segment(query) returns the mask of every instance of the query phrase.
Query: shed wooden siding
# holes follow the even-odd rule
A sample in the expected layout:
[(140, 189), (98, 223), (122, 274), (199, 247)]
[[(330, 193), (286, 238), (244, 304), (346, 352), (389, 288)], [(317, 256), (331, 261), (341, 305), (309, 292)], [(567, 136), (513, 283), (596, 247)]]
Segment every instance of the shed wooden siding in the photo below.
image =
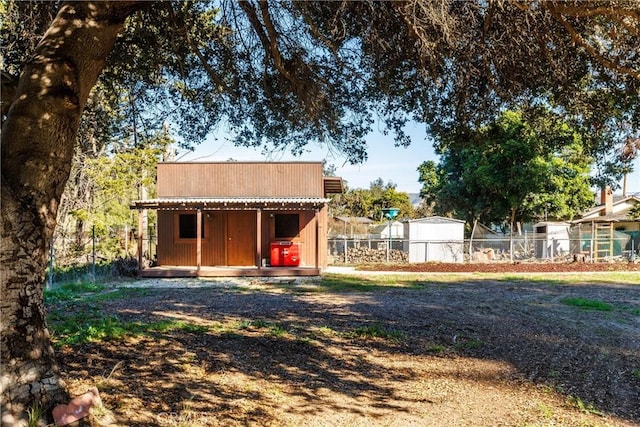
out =
[(246, 162), (222, 162), (220, 163), (160, 163), (157, 170), (158, 190), (158, 198), (176, 197), (324, 197), (322, 162), (298, 162), (276, 163)]
[[(301, 266), (315, 267), (317, 262), (318, 267), (323, 268), (327, 266), (327, 259), (326, 250), (318, 250), (318, 242), (321, 248), (326, 248), (327, 242), (326, 229), (327, 213), (328, 209), (325, 205), (317, 214), (315, 210), (285, 211), (262, 211), (261, 232), (261, 258), (270, 259), (270, 243), (279, 240), (289, 240), (301, 244)], [(249, 233), (256, 234), (256, 211), (205, 211), (201, 214), (205, 229), (205, 237), (202, 241), (202, 266), (228, 266), (238, 265), (229, 258), (227, 243), (230, 236), (228, 228), (229, 218), (234, 215), (252, 216), (253, 222), (248, 218), (244, 218)], [(196, 266), (196, 247), (195, 238), (191, 241), (179, 241), (176, 237), (176, 223), (175, 216), (181, 214), (193, 214), (195, 211), (173, 211), (159, 210), (158, 215), (158, 229), (163, 231), (158, 234), (157, 256), (159, 265), (176, 266)], [(300, 231), (297, 237), (290, 239), (275, 239), (274, 215), (279, 213), (298, 213), (300, 217)], [(257, 245), (255, 237), (245, 242), (248, 257), (242, 261), (240, 265), (256, 265), (255, 256), (251, 259), (251, 254), (255, 254)]]
[[(159, 265), (177, 265), (196, 266), (196, 247), (195, 238), (191, 241), (176, 241), (175, 215), (184, 214), (194, 214), (194, 211), (158, 211), (158, 229), (163, 231), (158, 234), (157, 256)], [(203, 212), (202, 220), (205, 224), (206, 234), (202, 242), (202, 265), (217, 266), (226, 266), (226, 211)]]

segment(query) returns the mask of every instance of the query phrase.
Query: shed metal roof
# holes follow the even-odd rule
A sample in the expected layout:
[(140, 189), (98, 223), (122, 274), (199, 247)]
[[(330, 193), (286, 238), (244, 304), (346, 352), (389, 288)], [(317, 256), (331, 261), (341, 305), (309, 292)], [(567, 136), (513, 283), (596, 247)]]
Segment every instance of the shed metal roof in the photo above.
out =
[(235, 198), (231, 197), (217, 198), (179, 198), (163, 198), (144, 200), (139, 200), (132, 202), (131, 209), (166, 209), (170, 210), (191, 209), (217, 210), (232, 209), (300, 209), (318, 208), (329, 202), (330, 199), (325, 198), (303, 197), (245, 197)]
[(417, 223), (438, 224), (444, 224), (459, 223), (463, 224), (466, 222), (463, 220), (438, 216), (430, 216), (432, 217), (427, 217), (416, 219), (406, 221), (412, 223)]

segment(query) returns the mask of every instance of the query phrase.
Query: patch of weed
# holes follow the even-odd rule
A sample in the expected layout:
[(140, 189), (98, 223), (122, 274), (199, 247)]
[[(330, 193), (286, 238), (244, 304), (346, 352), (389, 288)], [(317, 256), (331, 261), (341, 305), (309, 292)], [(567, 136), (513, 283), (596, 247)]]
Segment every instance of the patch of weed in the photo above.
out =
[(53, 313), (49, 317), (50, 328), (53, 334), (53, 341), (56, 346), (75, 345), (90, 342), (121, 340), (126, 337), (142, 335), (152, 332), (164, 332), (176, 330), (192, 333), (205, 333), (209, 331), (209, 326), (193, 324), (181, 321), (167, 320), (146, 323), (142, 322), (128, 322), (122, 321), (116, 316), (106, 316), (88, 307), (69, 316), (58, 313)]
[(89, 282), (79, 282), (75, 283), (67, 283), (60, 286), (60, 289), (68, 290), (68, 291), (76, 293), (93, 293), (98, 292), (104, 289), (104, 286)]
[(44, 289), (44, 300), (46, 304), (53, 304), (81, 298), (85, 294), (95, 293), (104, 290), (103, 286), (87, 282), (81, 282), (77, 283), (66, 283), (54, 289)]
[(58, 289), (50, 290), (44, 289), (44, 300), (45, 304), (56, 304), (65, 301), (69, 301), (78, 298), (78, 296), (72, 292), (67, 290), (62, 289)]
[(255, 329), (268, 329), (270, 334), (276, 336), (280, 336), (284, 335), (287, 331), (280, 325), (272, 323), (262, 319), (257, 319), (255, 320), (245, 320), (241, 321), (238, 325), (238, 329), (243, 330), (254, 328)]
[(329, 336), (336, 335), (337, 333), (335, 330), (327, 326), (323, 326), (318, 328), (318, 332), (323, 335)]
[(465, 350), (472, 350), (477, 349), (483, 346), (484, 342), (483, 341), (479, 339), (472, 338), (470, 339), (463, 339), (459, 341), (456, 345), (457, 350), (458, 349)]
[(40, 420), (43, 414), (43, 411), (38, 402), (35, 402), (32, 407), (27, 409), (28, 419), (28, 427), (36, 427), (40, 425)]
[(640, 379), (640, 369), (634, 369), (632, 372), (633, 377)]
[(559, 301), (565, 305), (577, 307), (583, 309), (593, 310), (600, 311), (612, 311), (613, 307), (612, 305), (602, 301), (577, 297), (575, 298), (566, 298)]
[(238, 329), (242, 330), (246, 329), (255, 328), (259, 329), (266, 328), (270, 326), (270, 324), (268, 321), (261, 319), (258, 319), (254, 320), (244, 320), (240, 321), (238, 325)]
[(386, 330), (380, 323), (376, 322), (370, 325), (359, 327), (350, 332), (346, 334), (348, 337), (369, 338), (380, 338), (392, 340), (396, 341), (401, 339), (405, 336), (401, 332), (394, 330)]
[(162, 320), (160, 321), (152, 322), (144, 324), (143, 323), (133, 322), (130, 324), (135, 328), (137, 326), (141, 332), (158, 332), (179, 331), (197, 334), (201, 334), (209, 332), (211, 328), (209, 326), (190, 323), (182, 321), (168, 320)]
[(322, 278), (321, 282), (318, 284), (318, 288), (326, 291), (341, 292), (369, 292), (381, 289), (384, 285), (372, 282), (367, 279), (359, 277), (339, 276), (327, 276)]
[(427, 352), (435, 354), (439, 354), (444, 353), (447, 351), (447, 347), (443, 345), (437, 344), (433, 345), (432, 345), (427, 348)]
[(287, 332), (282, 326), (278, 325), (273, 325), (269, 327), (269, 331), (271, 335), (273, 335), (277, 337), (283, 336)]
[(596, 409), (592, 403), (584, 403), (580, 397), (575, 397), (569, 396), (569, 403), (580, 411), (584, 413), (589, 414), (602, 415), (602, 413)]
[(359, 276), (337, 275), (328, 274), (323, 276), (321, 280), (312, 287), (308, 287), (304, 289), (305, 291), (316, 292), (371, 292), (388, 290), (391, 288), (414, 289), (421, 290), (434, 283), (430, 281), (426, 281), (418, 276), (397, 276), (391, 275), (369, 276)]

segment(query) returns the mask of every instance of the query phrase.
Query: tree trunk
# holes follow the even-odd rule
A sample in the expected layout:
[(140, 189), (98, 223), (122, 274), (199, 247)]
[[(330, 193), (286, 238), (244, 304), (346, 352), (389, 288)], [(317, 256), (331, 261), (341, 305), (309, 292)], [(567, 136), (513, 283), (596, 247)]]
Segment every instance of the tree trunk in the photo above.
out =
[(46, 325), (43, 295), (48, 243), (54, 232), (59, 201), (69, 174), (78, 125), (86, 100), (102, 69), (127, 16), (143, 6), (142, 2), (72, 2), (64, 4), (37, 47), (33, 56), (23, 68), (15, 97), (2, 128), (1, 189), (1, 222), (0, 265), (2, 301), (0, 305), (0, 360), (0, 405), (2, 409), (2, 425), (27, 425), (28, 410), (38, 405), (43, 411), (42, 420), (51, 422), (51, 409), (57, 403), (67, 400), (68, 396), (58, 370)]

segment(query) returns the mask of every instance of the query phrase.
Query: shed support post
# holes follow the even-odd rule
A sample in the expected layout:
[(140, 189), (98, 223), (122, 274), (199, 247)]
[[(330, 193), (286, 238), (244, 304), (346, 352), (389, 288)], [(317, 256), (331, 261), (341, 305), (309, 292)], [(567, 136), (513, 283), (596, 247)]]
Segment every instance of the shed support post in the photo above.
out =
[(315, 239), (316, 243), (315, 254), (315, 268), (319, 270), (319, 261), (320, 251), (322, 246), (320, 243), (321, 236), (320, 229), (320, 220), (319, 209), (315, 209), (314, 220), (315, 218)]
[(259, 271), (262, 267), (262, 209), (258, 208), (256, 214), (256, 264)]
[(201, 268), (202, 254), (202, 209), (198, 207), (196, 215), (196, 260), (197, 272), (199, 273)]
[(138, 228), (137, 232), (138, 254), (138, 273), (143, 269), (143, 236), (144, 238), (143, 230), (144, 226), (142, 210), (138, 210)]

